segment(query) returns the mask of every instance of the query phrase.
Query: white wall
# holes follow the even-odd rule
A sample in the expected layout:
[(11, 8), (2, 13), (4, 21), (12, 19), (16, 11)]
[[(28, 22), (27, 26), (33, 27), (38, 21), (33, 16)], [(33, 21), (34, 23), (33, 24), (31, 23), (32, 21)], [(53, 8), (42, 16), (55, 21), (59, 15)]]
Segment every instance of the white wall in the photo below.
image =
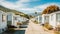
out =
[[(17, 23), (20, 18), (20, 16), (18, 15), (14, 15), (13, 18), (13, 25), (16, 26), (17, 26)], [(16, 21), (15, 19), (16, 17)]]
[[(48, 23), (53, 26), (53, 29), (56, 25), (56, 13), (51, 13), (53, 14), (43, 14), (42, 17), (42, 22), (44, 25), (45, 21), (45, 17), (43, 16), (49, 16), (49, 22)], [(52, 15), (52, 16), (51, 17), (51, 15)]]
[[(43, 23), (48, 22), (49, 24), (49, 14), (43, 14), (42, 17), (42, 23), (45, 24)], [(44, 19), (47, 18), (48, 18), (48, 19)]]
[(42, 22), (44, 25), (44, 13), (42, 16)]
[[(50, 15), (50, 22), (49, 20), (50, 25), (51, 25), (55, 28), (57, 24), (58, 23), (56, 17), (57, 19), (56, 14), (60, 13), (60, 11), (56, 11), (58, 12), (51, 13)], [(52, 14), (54, 16), (51, 17)], [(52, 19), (51, 20), (51, 18), (52, 18)]]
[(53, 26), (54, 29), (56, 25), (56, 14), (54, 13), (52, 14), (50, 14), (49, 23), (49, 24)]
[(42, 17), (42, 23), (45, 23), (44, 16), (49, 16), (49, 24), (53, 26), (54, 29), (56, 25), (56, 13), (52, 13), (50, 14), (43, 14)]
[(2, 12), (0, 10), (0, 30), (2, 27)]

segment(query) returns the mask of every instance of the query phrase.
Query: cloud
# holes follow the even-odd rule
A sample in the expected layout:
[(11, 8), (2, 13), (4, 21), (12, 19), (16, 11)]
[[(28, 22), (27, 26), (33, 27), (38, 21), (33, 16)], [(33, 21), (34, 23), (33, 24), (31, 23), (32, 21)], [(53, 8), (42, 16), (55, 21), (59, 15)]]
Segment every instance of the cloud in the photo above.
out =
[(40, 0), (17, 0), (19, 1), (12, 3), (13, 2), (9, 2), (5, 0), (0, 0), (0, 5), (2, 5), (8, 8), (16, 9), (14, 8), (18, 7), (21, 8), (25, 8), (29, 6), (29, 4), (27, 3), (31, 2), (38, 1)]
[[(29, 4), (24, 4), (24, 2), (30, 2), (30, 0), (20, 0), (15, 3), (8, 2), (4, 0), (1, 0), (0, 5), (4, 6), (4, 7), (10, 8), (10, 9), (15, 9), (15, 10), (18, 10), (18, 11), (25, 12), (26, 13), (26, 11), (32, 12), (31, 11), (37, 10), (32, 8), (28, 8), (28, 6), (27, 5), (29, 5)], [(35, 1), (37, 1), (35, 0)], [(33, 0), (34, 1), (34, 0)]]
[(13, 9), (17, 8), (18, 6), (15, 5), (11, 3), (7, 2), (2, 2), (1, 5), (8, 8)]
[(37, 10), (41, 10), (42, 11), (49, 6), (52, 5), (60, 6), (59, 3), (48, 3), (41, 5), (33, 7), (36, 8)]
[(29, 2), (31, 0), (20, 0), (17, 2)]
[(30, 2), (37, 1), (41, 1), (39, 0), (20, 0), (17, 2)]
[(4, 0), (3, 1), (2, 0), (0, 1), (0, 5), (1, 5), (8, 8), (13, 9), (24, 8), (25, 8), (27, 4), (19, 3), (18, 2), (14, 3), (8, 2)]
[[(12, 9), (21, 10), (28, 11), (32, 11), (36, 9), (31, 8), (27, 8), (29, 4), (24, 4), (24, 2), (31, 2), (31, 0), (25, 0), (20, 0), (15, 3), (8, 2), (4, 0), (3, 1), (1, 0), (1, 2), (0, 2), (2, 6)], [(36, 0), (32, 0), (33, 1), (38, 1)]]
[[(4, 6), (3, 6), (11, 9), (14, 9), (25, 13), (32, 13), (32, 12), (42, 12), (47, 6), (50, 6), (50, 5), (57, 5), (60, 6), (58, 3), (46, 3), (46, 4), (42, 4), (42, 5), (35, 6), (31, 8), (28, 7), (29, 5), (28, 2), (38, 1), (37, 0), (20, 0), (14, 3), (8, 2), (4, 0), (0, 0), (0, 5)], [(38, 0), (39, 1), (39, 0)]]

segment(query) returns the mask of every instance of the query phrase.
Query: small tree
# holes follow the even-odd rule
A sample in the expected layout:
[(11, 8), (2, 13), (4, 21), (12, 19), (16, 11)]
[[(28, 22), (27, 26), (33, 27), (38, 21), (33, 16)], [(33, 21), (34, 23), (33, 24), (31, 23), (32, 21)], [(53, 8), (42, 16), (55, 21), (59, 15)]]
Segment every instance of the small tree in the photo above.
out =
[(37, 14), (37, 12), (34, 13)]
[(59, 7), (54, 5), (52, 5), (48, 7), (41, 13), (44, 14), (49, 14), (53, 12), (60, 11)]

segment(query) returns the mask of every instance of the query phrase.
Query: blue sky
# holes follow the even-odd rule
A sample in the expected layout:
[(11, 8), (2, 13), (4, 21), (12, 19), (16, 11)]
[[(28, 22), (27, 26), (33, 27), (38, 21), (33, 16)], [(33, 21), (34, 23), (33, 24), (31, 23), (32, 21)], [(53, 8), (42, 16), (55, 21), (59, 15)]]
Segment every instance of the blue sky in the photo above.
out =
[(1, 0), (0, 2), (0, 6), (1, 5), (8, 8), (17, 10), (22, 12), (25, 13), (29, 14), (30, 13), (38, 12), (42, 12), (47, 6), (54, 5), (60, 6), (60, 0)]

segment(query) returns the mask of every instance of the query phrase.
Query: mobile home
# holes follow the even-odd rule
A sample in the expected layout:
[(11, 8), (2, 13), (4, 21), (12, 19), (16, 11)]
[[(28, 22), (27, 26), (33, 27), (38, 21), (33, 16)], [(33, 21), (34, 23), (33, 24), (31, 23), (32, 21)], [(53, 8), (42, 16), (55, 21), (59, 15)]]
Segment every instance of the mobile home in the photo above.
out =
[(49, 14), (43, 14), (42, 17), (42, 22), (43, 24), (47, 22), (49, 23)]
[(56, 11), (58, 12), (54, 12), (50, 14), (50, 20), (49, 24), (53, 26), (53, 27), (57, 27), (55, 26), (60, 25), (60, 11)]
[(20, 23), (20, 15), (15, 15), (13, 20), (13, 24), (14, 26), (18, 26), (17, 23)]
[(7, 12), (7, 19), (8, 25), (15, 26), (17, 26), (17, 23), (21, 21), (18, 20), (20, 19), (20, 15), (15, 15), (15, 13), (9, 12)]
[(15, 14), (11, 12), (7, 12), (7, 25), (12, 25), (13, 27), (14, 23), (13, 21)]
[(1, 11), (0, 12), (0, 33), (1, 33), (5, 31), (6, 31), (7, 25), (7, 14), (5, 12)]
[(43, 14), (42, 17), (42, 23), (48, 22), (49, 24), (53, 26), (54, 29), (57, 25), (60, 25), (60, 11), (58, 11), (48, 14)]

